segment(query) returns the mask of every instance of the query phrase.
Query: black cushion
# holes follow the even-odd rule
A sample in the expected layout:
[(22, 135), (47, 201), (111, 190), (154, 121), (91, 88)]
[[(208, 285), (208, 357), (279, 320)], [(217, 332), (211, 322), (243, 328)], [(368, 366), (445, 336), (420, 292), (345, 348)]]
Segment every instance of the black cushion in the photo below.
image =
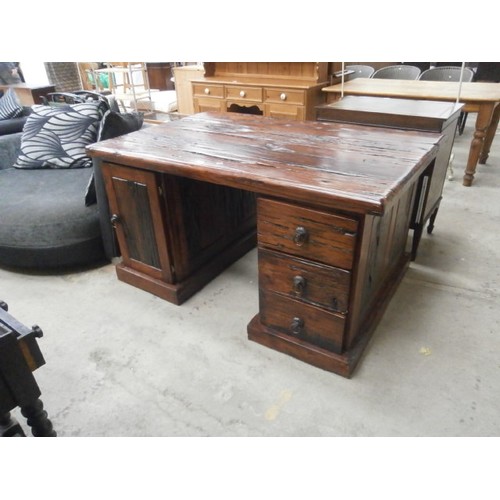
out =
[(144, 117), (143, 113), (129, 112), (131, 113), (123, 113), (112, 111), (107, 111), (102, 120), (98, 136), (98, 141), (114, 138), (125, 134), (139, 130), (142, 126)]
[[(107, 111), (102, 120), (98, 135), (98, 141), (114, 138), (125, 134), (139, 130), (142, 126), (144, 117), (143, 113), (132, 112), (128, 113), (123, 113), (112, 111)], [(88, 206), (97, 202), (94, 175), (92, 175), (87, 186), (85, 194), (85, 205)]]
[(104, 256), (97, 205), (85, 208), (80, 199), (90, 173), (88, 169), (74, 169), (65, 171), (49, 169), (37, 170), (12, 169), (0, 170), (0, 180), (2, 195), (0, 199), (0, 262), (5, 265), (33, 268), (57, 268), (90, 263), (103, 260)]

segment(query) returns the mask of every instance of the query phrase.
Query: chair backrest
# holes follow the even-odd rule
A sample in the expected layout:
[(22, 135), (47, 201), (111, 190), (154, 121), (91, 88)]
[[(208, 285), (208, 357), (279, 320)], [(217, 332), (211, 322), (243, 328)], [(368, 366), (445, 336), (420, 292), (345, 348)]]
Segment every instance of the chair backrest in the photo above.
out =
[[(441, 67), (437, 67), (431, 68), (422, 72), (419, 78), (420, 80), (433, 81), (449, 81), (456, 82), (460, 81), (460, 77), (462, 69), (460, 66), (443, 66)], [(474, 76), (474, 72), (470, 68), (464, 67), (462, 82), (471, 82)]]
[(389, 79), (417, 80), (421, 72), (420, 68), (410, 65), (394, 65), (384, 67), (377, 70), (373, 73), (372, 78)]
[(95, 101), (100, 103), (105, 111), (112, 108), (112, 104), (106, 96), (93, 91), (79, 90), (72, 92), (55, 92), (47, 94), (41, 98), (44, 105), (57, 106), (61, 106), (69, 104), (74, 104)]
[(346, 70), (350, 70), (355, 72), (355, 74), (351, 75), (350, 76), (351, 79), (358, 78), (370, 78), (373, 74), (375, 71), (373, 67), (368, 65), (346, 65), (345, 68)]

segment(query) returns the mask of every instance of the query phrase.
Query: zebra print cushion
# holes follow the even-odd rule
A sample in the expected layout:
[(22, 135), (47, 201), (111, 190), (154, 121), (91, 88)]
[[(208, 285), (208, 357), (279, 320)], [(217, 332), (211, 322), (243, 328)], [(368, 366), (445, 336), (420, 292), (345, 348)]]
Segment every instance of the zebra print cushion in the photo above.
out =
[(21, 142), (21, 151), (13, 167), (30, 169), (47, 168), (86, 168), (92, 166), (92, 161), (86, 154), (85, 147), (96, 141), (99, 125), (105, 109), (96, 101), (55, 107), (39, 105), (32, 106), (32, 112), (29, 116), (23, 130)]
[(9, 88), (5, 94), (0, 97), (0, 119), (9, 119), (16, 118), (22, 115), (23, 109), (14, 90)]

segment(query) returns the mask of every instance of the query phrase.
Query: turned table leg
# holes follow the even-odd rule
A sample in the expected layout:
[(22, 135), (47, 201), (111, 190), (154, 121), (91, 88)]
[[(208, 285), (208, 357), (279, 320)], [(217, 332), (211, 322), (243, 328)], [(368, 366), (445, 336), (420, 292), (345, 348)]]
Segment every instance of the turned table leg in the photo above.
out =
[(471, 186), (476, 171), (476, 167), (485, 142), (486, 135), (489, 127), (492, 121), (492, 116), (495, 103), (485, 103), (480, 106), (476, 120), (474, 136), (471, 145), (467, 165), (463, 179), (463, 186)]
[(21, 412), (23, 416), (27, 418), (27, 423), (31, 428), (33, 436), (38, 437), (56, 437), (57, 435), (53, 428), (52, 422), (47, 418), (47, 413), (43, 408), (42, 400), (38, 399), (32, 403), (21, 407)]
[(490, 124), (488, 128), (484, 142), (483, 147), (480, 154), (479, 161), (480, 164), (485, 164), (488, 158), (492, 143), (495, 136), (499, 121), (500, 115), (500, 104), (497, 104), (493, 113)]

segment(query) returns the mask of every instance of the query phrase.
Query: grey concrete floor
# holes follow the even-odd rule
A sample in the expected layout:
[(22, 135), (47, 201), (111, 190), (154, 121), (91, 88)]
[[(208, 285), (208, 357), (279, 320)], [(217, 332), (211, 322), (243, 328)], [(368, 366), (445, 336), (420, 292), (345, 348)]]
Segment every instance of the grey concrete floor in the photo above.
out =
[(324, 436), (500, 436), (500, 377), (500, 267), (500, 140), (497, 135), (487, 165), (479, 166), (473, 186), (465, 189), (461, 183), (476, 115), (469, 115), (465, 134), (455, 140), (454, 180), (446, 181), (444, 197), (432, 236), (424, 232), (417, 259), (408, 271), (376, 331), (352, 379), (347, 379), (311, 366), (247, 340), (246, 325), (258, 310), (256, 251), (250, 252), (180, 307), (117, 280), (113, 264), (56, 275), (16, 272), (0, 268), (0, 298), (9, 303), (9, 312), (26, 325), (38, 324), (46, 334), (38, 341), (47, 363), (35, 372), (45, 406), (59, 436)]

